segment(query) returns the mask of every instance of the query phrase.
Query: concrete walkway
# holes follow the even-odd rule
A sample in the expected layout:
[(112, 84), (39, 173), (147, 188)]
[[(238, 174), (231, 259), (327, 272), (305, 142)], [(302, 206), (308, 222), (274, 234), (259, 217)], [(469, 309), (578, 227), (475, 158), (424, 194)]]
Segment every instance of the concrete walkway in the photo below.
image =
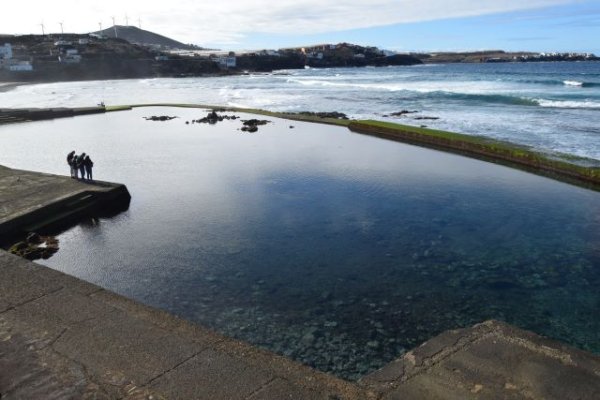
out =
[[(490, 321), (468, 329), (447, 332), (433, 339), (394, 362), (357, 382), (348, 382), (314, 370), (285, 358), (226, 337), (46, 267), (28, 261), (0, 250), (0, 399), (184, 399), (321, 399), (325, 400), (364, 399), (600, 399), (600, 358), (539, 337), (498, 322)], [(63, 177), (0, 168), (0, 230), (8, 232), (40, 218), (44, 221), (56, 220), (58, 211), (68, 214), (69, 208), (82, 206), (74, 197), (88, 192), (88, 185)], [(119, 185), (106, 184), (107, 191), (94, 192), (97, 203), (102, 201), (98, 193), (113, 193)]]
[[(62, 176), (11, 169), (0, 165), (0, 239), (7, 236), (13, 236), (42, 227), (64, 222), (90, 210), (126, 208), (129, 204), (130, 196), (125, 186), (117, 184), (98, 181), (79, 181), (66, 176)], [(65, 163), (65, 169), (69, 168)]]

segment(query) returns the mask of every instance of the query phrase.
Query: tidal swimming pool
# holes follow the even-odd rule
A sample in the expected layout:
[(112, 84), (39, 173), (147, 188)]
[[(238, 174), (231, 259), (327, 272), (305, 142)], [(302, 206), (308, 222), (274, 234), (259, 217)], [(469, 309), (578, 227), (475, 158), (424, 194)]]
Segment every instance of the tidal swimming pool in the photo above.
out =
[[(126, 183), (133, 197), (129, 210), (113, 218), (85, 221), (60, 235), (61, 250), (44, 264), (124, 295), (345, 378), (354, 379), (381, 366), (442, 331), (496, 318), (597, 353), (600, 345), (600, 193), (485, 162), (352, 133), (343, 128), (273, 119), (255, 133), (240, 132), (241, 121), (224, 121), (216, 125), (184, 124), (207, 114), (199, 109), (147, 108), (123, 112), (0, 127), (0, 165), (67, 175), (65, 156), (71, 149), (92, 154), (96, 179)], [(168, 115), (180, 117), (168, 122), (145, 122), (143, 116)]]

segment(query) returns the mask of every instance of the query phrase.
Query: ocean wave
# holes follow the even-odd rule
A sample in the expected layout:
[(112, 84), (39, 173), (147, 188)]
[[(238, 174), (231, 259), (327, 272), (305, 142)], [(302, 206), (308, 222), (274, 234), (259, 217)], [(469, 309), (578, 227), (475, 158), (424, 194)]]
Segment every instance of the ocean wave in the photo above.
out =
[(600, 109), (600, 102), (590, 101), (561, 101), (557, 100), (535, 99), (539, 106), (549, 108), (554, 108), (577, 109), (594, 109), (592, 110)]
[(510, 105), (531, 106), (538, 106), (540, 105), (538, 100), (524, 97), (496, 94), (479, 94), (461, 93), (445, 92), (435, 92), (431, 93), (427, 96), (431, 99), (439, 98), (445, 100), (456, 100), (466, 102), (471, 102), (477, 104), (486, 103)]
[(563, 84), (567, 86), (572, 86), (583, 87), (584, 83), (584, 82), (577, 81), (571, 80), (567, 80), (563, 81)]
[(329, 78), (323, 79), (300, 79), (288, 78), (287, 82), (293, 84), (298, 84), (303, 86), (328, 88), (351, 89), (396, 92), (404, 91), (424, 94), (448, 92), (448, 93), (483, 94), (500, 91), (505, 91), (509, 89), (506, 84), (488, 81), (482, 81), (478, 82), (468, 81), (441, 82), (437, 81), (418, 81), (384, 82), (380, 81), (371, 83), (351, 82), (340, 80), (335, 81)]
[(554, 86), (581, 87), (589, 88), (594, 87), (600, 87), (600, 83), (594, 82), (589, 82), (572, 79), (563, 80), (557, 79), (537, 79), (533, 78), (531, 79), (527, 79), (505, 80), (504, 82), (508, 83), (512, 83), (529, 85)]

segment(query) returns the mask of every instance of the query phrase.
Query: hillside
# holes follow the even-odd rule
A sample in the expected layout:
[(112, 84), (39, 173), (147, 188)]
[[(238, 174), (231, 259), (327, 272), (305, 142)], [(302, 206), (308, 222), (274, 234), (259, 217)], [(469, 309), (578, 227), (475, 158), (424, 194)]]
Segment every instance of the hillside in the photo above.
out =
[(188, 45), (162, 35), (132, 26), (117, 25), (94, 33), (100, 35), (110, 38), (118, 37), (131, 43), (146, 46), (169, 49), (198, 50), (203, 48), (191, 45)]

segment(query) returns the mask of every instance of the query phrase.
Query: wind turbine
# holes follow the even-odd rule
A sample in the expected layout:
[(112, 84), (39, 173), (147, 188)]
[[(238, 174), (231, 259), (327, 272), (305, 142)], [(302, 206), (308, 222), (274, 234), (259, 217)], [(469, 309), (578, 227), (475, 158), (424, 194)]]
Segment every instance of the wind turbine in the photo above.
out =
[(102, 22), (98, 22), (99, 27), (99, 31), (102, 31)]
[(138, 16), (138, 20), (139, 28), (142, 29), (141, 17), (140, 19)]
[(64, 35), (63, 22), (59, 22), (59, 24), (61, 28), (61, 34)]
[(115, 35), (115, 38), (118, 38), (118, 34), (116, 25), (115, 18), (114, 16), (110, 17), (112, 18), (114, 31)]
[(42, 35), (45, 36), (45, 32), (43, 20), (42, 23), (38, 24), (41, 26), (42, 31)]
[(125, 16), (126, 26), (130, 26), (129, 25), (128, 15), (126, 14)]

